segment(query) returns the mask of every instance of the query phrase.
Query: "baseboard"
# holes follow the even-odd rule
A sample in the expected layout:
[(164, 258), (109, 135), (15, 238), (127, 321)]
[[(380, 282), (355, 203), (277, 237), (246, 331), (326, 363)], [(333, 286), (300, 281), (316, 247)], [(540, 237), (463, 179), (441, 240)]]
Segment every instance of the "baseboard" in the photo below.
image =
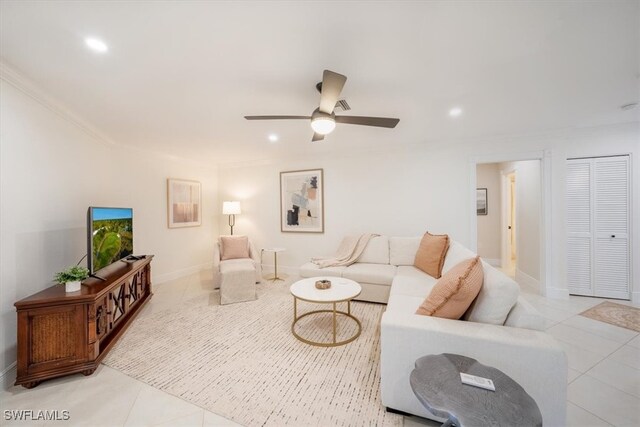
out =
[(521, 269), (516, 268), (515, 275), (515, 281), (519, 283), (520, 285), (528, 288), (533, 289), (540, 290), (540, 281), (529, 275), (520, 270)]
[[(289, 275), (299, 275), (299, 269), (298, 267), (288, 266), (278, 265), (278, 271), (279, 273), (283, 273)], [(262, 269), (263, 273), (273, 273), (274, 271), (274, 266), (273, 264), (267, 265), (263, 264)]]
[(564, 288), (551, 287), (547, 287), (545, 290), (545, 295), (547, 298), (568, 300), (569, 298), (569, 293), (568, 289)]
[(0, 378), (4, 379), (5, 375), (16, 366), (17, 362), (15, 361), (12, 363), (7, 367), (0, 373)]
[(197, 273), (212, 268), (212, 264), (209, 263), (202, 264), (193, 266), (167, 273), (155, 276), (154, 275), (152, 279), (154, 284), (159, 284), (173, 280), (178, 279), (182, 277)]
[(496, 267), (501, 268), (502, 264), (501, 259), (494, 259), (482, 258), (483, 261), (494, 267)]

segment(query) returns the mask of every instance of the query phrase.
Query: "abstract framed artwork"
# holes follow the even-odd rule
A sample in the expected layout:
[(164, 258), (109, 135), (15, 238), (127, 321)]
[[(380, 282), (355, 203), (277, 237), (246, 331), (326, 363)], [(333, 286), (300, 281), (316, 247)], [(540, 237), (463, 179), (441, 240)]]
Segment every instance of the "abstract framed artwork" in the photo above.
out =
[(196, 181), (168, 178), (167, 183), (168, 224), (168, 228), (196, 227), (201, 225), (201, 183)]
[(281, 232), (289, 232), (324, 233), (324, 190), (323, 169), (310, 169), (308, 170), (280, 172)]
[(477, 215), (487, 215), (488, 213), (487, 188), (477, 188)]

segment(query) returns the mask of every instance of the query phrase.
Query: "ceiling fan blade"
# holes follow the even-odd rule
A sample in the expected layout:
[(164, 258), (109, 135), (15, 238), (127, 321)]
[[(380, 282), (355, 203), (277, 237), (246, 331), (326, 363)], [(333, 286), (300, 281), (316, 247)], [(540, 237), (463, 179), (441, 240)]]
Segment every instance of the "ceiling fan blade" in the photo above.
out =
[(331, 114), (334, 109), (347, 78), (346, 76), (328, 70), (324, 70), (323, 75), (320, 104), (319, 109), (322, 113)]
[(291, 119), (306, 119), (308, 120), (312, 117), (308, 116), (304, 116), (282, 115), (265, 115), (263, 116), (243, 116), (248, 120), (270, 120)]
[(318, 133), (314, 133), (314, 134), (312, 138), (312, 142), (320, 141), (324, 139), (324, 135)]
[(335, 119), (336, 123), (352, 124), (370, 126), (390, 128), (394, 128), (398, 123), (401, 119), (393, 118), (374, 117), (358, 116), (336, 116)]

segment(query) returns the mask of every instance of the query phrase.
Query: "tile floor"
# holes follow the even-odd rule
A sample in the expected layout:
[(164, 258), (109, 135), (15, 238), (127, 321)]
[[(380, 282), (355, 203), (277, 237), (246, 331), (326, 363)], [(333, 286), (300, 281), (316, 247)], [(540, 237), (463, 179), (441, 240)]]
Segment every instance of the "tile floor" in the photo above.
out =
[[(600, 303), (601, 299), (572, 296), (569, 300), (551, 300), (531, 292), (524, 292), (525, 298), (538, 309), (547, 321), (547, 331), (557, 339), (567, 352), (569, 363), (567, 425), (572, 426), (640, 426), (640, 333), (579, 316), (580, 312)], [(9, 371), (3, 378), (3, 387), (0, 393), (1, 425), (41, 425), (46, 424), (104, 426), (234, 426), (233, 422), (131, 378), (103, 364), (90, 378), (76, 375), (48, 381), (31, 390), (12, 386), (16, 370)], [(203, 304), (215, 297), (209, 274), (201, 273), (155, 286), (154, 296), (139, 316), (144, 316), (173, 306), (195, 296), (203, 296)], [(52, 410), (69, 410), (71, 421), (45, 422), (12, 422), (5, 420), (4, 411), (13, 409)], [(435, 426), (440, 424), (415, 417), (404, 417), (404, 426)]]

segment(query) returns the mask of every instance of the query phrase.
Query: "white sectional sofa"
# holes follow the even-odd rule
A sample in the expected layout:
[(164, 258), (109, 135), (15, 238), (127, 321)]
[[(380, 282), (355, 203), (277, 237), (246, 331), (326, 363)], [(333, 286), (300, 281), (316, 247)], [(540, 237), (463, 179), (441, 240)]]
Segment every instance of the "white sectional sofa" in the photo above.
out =
[[(410, 386), (409, 377), (417, 359), (428, 354), (453, 353), (471, 357), (486, 365), (500, 369), (521, 385), (536, 401), (542, 413), (544, 426), (564, 426), (566, 413), (567, 360), (563, 350), (553, 338), (544, 332), (544, 321), (537, 311), (519, 295), (519, 285), (496, 269), (483, 262), (484, 282), (480, 293), (462, 320), (451, 320), (414, 314), (437, 280), (412, 266), (421, 238), (416, 236), (407, 238), (380, 236), (372, 239), (357, 263), (347, 267), (333, 267), (321, 269), (309, 262), (299, 269), (302, 277), (325, 276), (339, 276), (358, 281), (364, 288), (360, 300), (388, 303), (381, 322), (381, 396), (383, 405), (390, 409), (437, 420), (419, 403)], [(453, 240), (445, 259), (443, 274), (459, 262), (477, 255)]]
[(413, 257), (408, 264), (406, 259), (394, 258), (392, 254), (392, 248), (405, 245), (409, 242), (414, 256), (420, 242), (420, 238), (390, 238), (386, 236), (378, 236), (371, 239), (357, 262), (349, 266), (331, 267), (320, 269), (317, 265), (310, 262), (301, 266), (298, 273), (303, 277), (325, 276), (344, 277), (359, 282), (363, 289), (357, 300), (383, 303), (387, 302), (392, 282), (396, 274), (399, 265), (408, 265), (413, 266)]

